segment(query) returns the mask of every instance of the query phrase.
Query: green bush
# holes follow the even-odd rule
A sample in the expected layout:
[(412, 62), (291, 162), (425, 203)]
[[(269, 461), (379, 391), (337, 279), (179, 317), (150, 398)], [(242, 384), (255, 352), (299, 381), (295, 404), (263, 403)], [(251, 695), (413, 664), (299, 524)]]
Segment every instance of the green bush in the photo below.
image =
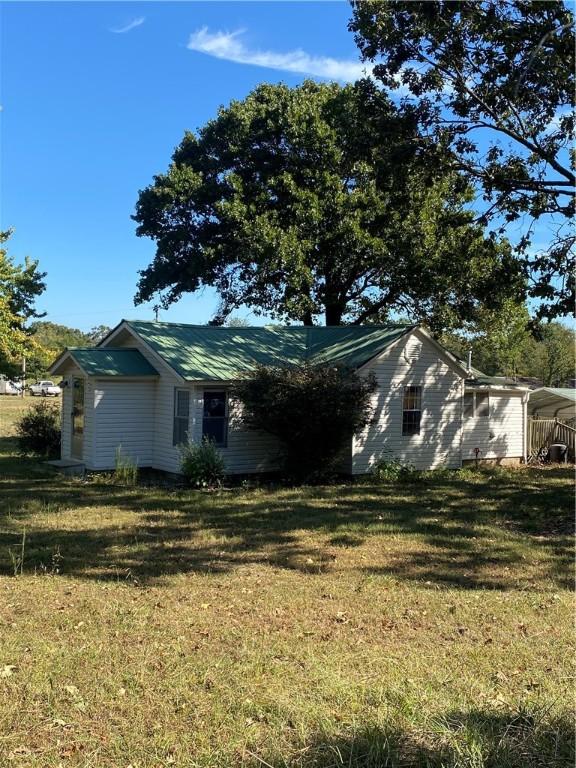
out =
[(278, 439), (283, 450), (284, 470), (288, 478), (300, 482), (314, 482), (327, 478), (337, 470), (339, 458), (353, 436), (368, 424), (372, 415), (371, 396), (377, 386), (374, 377), (363, 377), (349, 369), (332, 365), (307, 365), (284, 367), (258, 366), (234, 387), (232, 394), (242, 405), (241, 419), (246, 427), (269, 433)]
[(387, 459), (381, 458), (373, 467), (371, 473), (372, 477), (378, 482), (390, 482), (399, 481), (403, 482), (419, 480), (420, 475), (414, 466), (410, 464), (404, 464), (397, 458)]
[(188, 443), (181, 446), (181, 471), (191, 485), (198, 488), (217, 487), (221, 485), (224, 476), (225, 468), (223, 457), (213, 441), (205, 437), (200, 444)]
[(44, 457), (59, 456), (61, 440), (60, 419), (59, 411), (51, 404), (43, 400), (31, 406), (16, 424), (16, 431), (19, 450), (22, 455), (34, 454)]

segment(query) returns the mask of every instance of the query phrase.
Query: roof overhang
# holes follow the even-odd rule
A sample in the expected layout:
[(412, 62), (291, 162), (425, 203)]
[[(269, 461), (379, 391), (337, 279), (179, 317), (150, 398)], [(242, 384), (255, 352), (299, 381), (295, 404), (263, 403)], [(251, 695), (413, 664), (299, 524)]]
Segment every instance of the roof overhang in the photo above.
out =
[(64, 372), (67, 365), (72, 364), (76, 366), (86, 377), (86, 373), (74, 359), (70, 351), (65, 349), (49, 367), (48, 372), (52, 375), (64, 375)]
[(95, 378), (115, 379), (119, 378), (128, 379), (151, 379), (158, 378), (159, 374), (139, 349), (133, 348), (87, 347), (85, 348), (70, 348), (64, 351), (50, 367), (50, 372), (58, 375), (63, 374), (71, 363), (81, 371), (85, 376)]
[(180, 375), (180, 373), (155, 351), (138, 333), (130, 324), (127, 320), (123, 319), (98, 343), (97, 347), (104, 347), (110, 345), (121, 332), (126, 331), (138, 340), (158, 365), (170, 371), (176, 378), (179, 382), (183, 383), (188, 381)]

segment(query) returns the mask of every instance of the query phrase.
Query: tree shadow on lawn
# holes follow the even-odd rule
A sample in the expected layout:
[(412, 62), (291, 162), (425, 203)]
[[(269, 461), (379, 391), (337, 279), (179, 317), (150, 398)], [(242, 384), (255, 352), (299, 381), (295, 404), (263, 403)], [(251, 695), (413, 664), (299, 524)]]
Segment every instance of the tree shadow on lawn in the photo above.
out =
[(244, 765), (248, 768), (267, 765), (277, 768), (458, 768), (478, 766), (485, 768), (568, 768), (574, 765), (574, 725), (568, 717), (541, 718), (539, 713), (526, 713), (502, 714), (481, 709), (468, 712), (452, 712), (434, 724), (433, 731), (415, 734), (386, 728), (369, 727), (337, 737), (317, 735), (291, 757), (261, 756), (254, 751)]
[[(570, 586), (571, 538), (565, 534), (566, 521), (571, 519), (571, 493), (568, 485), (546, 486), (541, 478), (520, 472), (512, 478), (483, 475), (473, 483), (451, 477), (410, 485), (392, 484), (385, 486), (357, 485), (294, 489), (208, 493), (136, 487), (130, 490), (98, 480), (86, 482), (39, 476), (17, 477), (0, 482), (0, 525), (4, 530), (0, 552), (0, 572), (13, 571), (9, 550), (17, 551), (26, 525), (26, 569), (50, 569), (56, 553), (66, 573), (89, 578), (132, 578), (141, 581), (192, 571), (226, 572), (245, 564), (264, 564), (316, 574), (330, 570), (343, 549), (385, 545), (391, 536), (405, 539), (397, 556), (382, 551), (382, 564), (378, 563), (379, 553), (370, 552), (377, 561), (368, 566), (359, 561), (355, 569), (402, 579), (469, 588), (518, 588), (526, 549), (544, 560), (548, 576), (557, 586)], [(75, 523), (55, 527), (54, 513), (78, 509)], [(102, 523), (81, 527), (82, 510), (91, 507), (90, 518), (101, 514)], [(114, 510), (136, 514), (136, 520), (114, 522)], [(564, 469), (546, 472), (549, 480), (567, 477)]]

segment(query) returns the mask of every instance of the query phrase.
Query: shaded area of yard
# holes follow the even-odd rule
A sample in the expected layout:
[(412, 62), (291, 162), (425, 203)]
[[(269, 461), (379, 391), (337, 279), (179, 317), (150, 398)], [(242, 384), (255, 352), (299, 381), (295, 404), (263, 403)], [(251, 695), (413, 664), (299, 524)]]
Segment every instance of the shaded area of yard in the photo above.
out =
[(380, 487), (363, 484), (333, 487), (204, 493), (153, 488), (118, 488), (99, 478), (87, 482), (56, 477), (34, 477), (34, 466), (26, 466), (19, 476), (0, 480), (2, 536), (7, 545), (0, 554), (0, 568), (7, 574), (13, 566), (7, 549), (17, 550), (26, 526), (26, 569), (46, 569), (57, 552), (66, 574), (93, 578), (114, 577), (124, 573), (140, 580), (159, 579), (167, 575), (192, 571), (221, 572), (243, 565), (262, 564), (320, 574), (328, 570), (352, 570), (397, 578), (472, 588), (528, 588), (541, 581), (548, 587), (569, 586), (571, 553), (571, 483), (568, 469), (524, 470), (441, 475), (413, 485), (392, 484)]
[(573, 656), (571, 580), (572, 472), (566, 467), (435, 474), (416, 484), (361, 484), (299, 489), (238, 489), (207, 493), (152, 487), (118, 488), (101, 476), (86, 481), (66, 480), (35, 461), (18, 459), (9, 429), (0, 438), (0, 765), (22, 768), (94, 767), (271, 768), (568, 768), (574, 761), (571, 670), (566, 667)]
[[(317, 768), (373, 768), (422, 766), (428, 768), (443, 768), (447, 766), (493, 766), (497, 768), (523, 768), (527, 765), (540, 768), (568, 767), (572, 757), (574, 744), (573, 723), (569, 718), (559, 718), (545, 727), (528, 713), (505, 715), (478, 709), (467, 712), (450, 712), (442, 719), (435, 722), (429, 740), (435, 744), (425, 744), (421, 738), (415, 738), (409, 733), (369, 727), (350, 737), (342, 736), (331, 740), (322, 734), (316, 735), (286, 766), (296, 768), (313, 766)], [(249, 765), (253, 768), (263, 765), (262, 758), (256, 757)], [(466, 753), (463, 742), (470, 748), (470, 757)], [(471, 756), (476, 754), (476, 763)]]

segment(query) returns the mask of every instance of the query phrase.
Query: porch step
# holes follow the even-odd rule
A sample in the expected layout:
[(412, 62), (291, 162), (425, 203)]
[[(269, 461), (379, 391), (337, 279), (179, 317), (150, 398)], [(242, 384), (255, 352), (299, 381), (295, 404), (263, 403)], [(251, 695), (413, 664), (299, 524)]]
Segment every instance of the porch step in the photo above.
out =
[(59, 472), (67, 476), (77, 476), (82, 477), (85, 473), (85, 464), (76, 460), (66, 459), (54, 460), (46, 461), (45, 464), (52, 466)]

